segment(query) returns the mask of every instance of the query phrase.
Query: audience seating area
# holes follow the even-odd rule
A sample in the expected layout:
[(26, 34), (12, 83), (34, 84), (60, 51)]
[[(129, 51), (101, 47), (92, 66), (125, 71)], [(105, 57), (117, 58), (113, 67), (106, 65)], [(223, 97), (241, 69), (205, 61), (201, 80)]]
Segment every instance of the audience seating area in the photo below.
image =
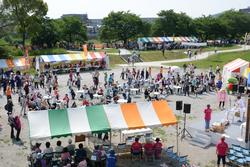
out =
[(234, 143), (229, 150), (227, 157), (229, 161), (228, 165), (235, 166), (250, 166), (250, 150), (248, 149), (246, 149), (238, 145), (234, 145)]
[(165, 152), (166, 156), (169, 162), (167, 163), (170, 164), (171, 164), (177, 167), (188, 167), (190, 166), (189, 162), (188, 157), (187, 155), (183, 156), (177, 155), (176, 151), (175, 153), (174, 150), (174, 146), (171, 146), (167, 148), (166, 147)]

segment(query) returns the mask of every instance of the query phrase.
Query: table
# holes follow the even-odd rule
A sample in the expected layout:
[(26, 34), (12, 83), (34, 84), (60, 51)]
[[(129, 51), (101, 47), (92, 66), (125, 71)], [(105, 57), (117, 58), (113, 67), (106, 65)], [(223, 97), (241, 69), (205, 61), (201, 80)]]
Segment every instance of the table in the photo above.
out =
[(175, 93), (178, 94), (179, 91), (182, 87), (175, 85), (173, 87)]
[(158, 96), (159, 94), (160, 96), (160, 92), (154, 92), (154, 95)]
[(94, 94), (93, 97), (98, 99), (102, 97), (102, 95), (96, 94)]
[(139, 89), (137, 88), (131, 88), (130, 90), (133, 95), (134, 93), (133, 92), (135, 92), (135, 95), (137, 91), (138, 93)]
[(47, 100), (52, 99), (52, 96), (49, 95), (45, 95), (44, 97), (43, 95), (43, 99)]
[(80, 98), (82, 94), (83, 96), (87, 93), (86, 92), (85, 90), (78, 90), (77, 92), (76, 90), (77, 98), (77, 99), (81, 99)]
[(121, 103), (127, 103), (127, 100), (123, 99), (120, 99), (116, 102)]

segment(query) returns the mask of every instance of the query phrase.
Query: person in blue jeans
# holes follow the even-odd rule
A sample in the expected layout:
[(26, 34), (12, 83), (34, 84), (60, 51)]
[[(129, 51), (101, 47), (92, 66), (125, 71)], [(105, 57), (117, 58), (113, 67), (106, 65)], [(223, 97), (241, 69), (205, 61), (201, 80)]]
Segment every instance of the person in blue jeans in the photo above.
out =
[(113, 149), (112, 148), (109, 152), (109, 154), (107, 154), (106, 163), (106, 167), (116, 167), (116, 165), (117, 159), (115, 153)]

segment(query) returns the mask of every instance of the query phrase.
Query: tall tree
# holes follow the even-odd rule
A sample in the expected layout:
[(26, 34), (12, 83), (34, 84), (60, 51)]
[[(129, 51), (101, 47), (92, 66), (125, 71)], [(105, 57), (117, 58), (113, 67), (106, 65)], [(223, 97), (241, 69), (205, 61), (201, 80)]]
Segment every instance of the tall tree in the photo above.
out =
[(68, 44), (72, 43), (73, 42), (81, 42), (81, 43), (87, 40), (87, 32), (86, 25), (82, 24), (82, 23), (78, 17), (70, 17), (72, 16), (63, 18), (63, 25), (62, 32), (63, 30), (63, 35), (65, 38), (64, 40), (68, 42)]
[(59, 38), (61, 37), (61, 29), (59, 28), (58, 21), (51, 19), (47, 18), (42, 21), (42, 22), (36, 30), (31, 36), (31, 40), (32, 44), (37, 45), (41, 47), (45, 44), (50, 48), (54, 46), (55, 46), (56, 42), (58, 42), (63, 39)]
[(250, 15), (245, 13), (233, 10), (229, 10), (221, 14), (218, 18), (226, 27), (226, 29), (227, 37), (231, 39), (237, 39), (243, 36), (246, 32), (250, 32)]
[(154, 25), (153, 26), (153, 35), (157, 36), (161, 36), (165, 35), (170, 36), (176, 35), (179, 36), (186, 36), (193, 35), (194, 33), (194, 27), (192, 19), (184, 13), (176, 13), (172, 10), (163, 10), (158, 13), (159, 18), (156, 20)]
[(218, 19), (214, 17), (210, 16), (204, 16), (202, 17), (201, 17), (194, 19), (194, 23), (195, 27), (196, 35), (203, 40), (209, 40), (224, 39), (226, 36), (226, 28), (224, 24)]
[(109, 41), (107, 42), (116, 41), (123, 41), (125, 45), (126, 45), (129, 39), (133, 39), (135, 38), (142, 32), (143, 28), (143, 23), (141, 19), (136, 15), (129, 12), (119, 11), (121, 12), (113, 12), (109, 13), (109, 15), (103, 19), (102, 25), (100, 33), (100, 38), (104, 41)]
[(3, 4), (5, 8), (11, 16), (13, 20), (17, 26), (18, 30), (20, 33), (22, 37), (22, 43), (25, 47), (25, 42), (27, 34), (30, 31), (28, 30), (32, 30), (35, 25), (36, 27), (36, 23), (39, 23), (40, 21), (47, 13), (48, 8), (46, 3), (43, 2), (43, 0), (3, 0)]

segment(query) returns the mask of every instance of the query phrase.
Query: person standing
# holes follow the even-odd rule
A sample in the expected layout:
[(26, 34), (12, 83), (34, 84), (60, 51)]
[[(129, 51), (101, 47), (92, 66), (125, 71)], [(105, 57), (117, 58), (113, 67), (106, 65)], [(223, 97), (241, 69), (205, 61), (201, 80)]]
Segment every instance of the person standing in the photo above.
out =
[(226, 155), (228, 151), (228, 145), (225, 141), (225, 136), (223, 136), (222, 135), (221, 140), (217, 145), (216, 147), (217, 161), (217, 165), (218, 167), (220, 166), (220, 162), (222, 158), (223, 167), (225, 167), (226, 163)]
[(17, 132), (16, 135), (16, 141), (20, 141), (20, 138), (19, 138), (21, 130), (21, 122), (19, 116), (15, 116), (15, 128)]
[(218, 95), (217, 93), (219, 103), (219, 107), (222, 111), (223, 110), (225, 105), (225, 101), (227, 100), (227, 94), (225, 89), (220, 89), (222, 90), (218, 91)]
[(204, 110), (205, 118), (204, 116), (205, 122), (205, 128), (206, 132), (209, 132), (210, 127), (210, 123), (212, 110), (210, 107), (210, 104), (208, 104), (206, 109)]
[(15, 123), (15, 119), (11, 113), (8, 117), (8, 124), (10, 125), (11, 129), (10, 138), (13, 139), (15, 138), (14, 133)]
[(237, 122), (243, 122), (245, 112), (246, 108), (245, 104), (243, 100), (240, 95), (237, 97), (237, 104), (239, 108), (240, 112), (240, 120)]

